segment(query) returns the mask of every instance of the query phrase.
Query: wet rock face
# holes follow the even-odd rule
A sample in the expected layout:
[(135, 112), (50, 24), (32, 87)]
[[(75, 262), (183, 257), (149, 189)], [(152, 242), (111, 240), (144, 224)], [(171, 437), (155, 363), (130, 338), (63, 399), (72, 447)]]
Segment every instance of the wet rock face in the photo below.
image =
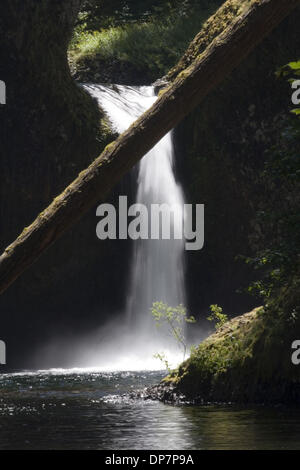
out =
[(188, 404), (195, 403), (195, 401), (191, 401), (186, 398), (184, 394), (179, 391), (174, 385), (162, 382), (160, 384), (140, 390), (133, 391), (129, 394), (124, 395), (124, 397), (134, 400), (145, 400), (162, 401), (163, 403), (177, 405)]
[[(242, 259), (237, 259), (237, 255), (250, 255), (259, 249), (254, 243), (260, 229), (255, 222), (255, 216), (268, 198), (267, 188), (263, 187), (259, 178), (266, 158), (266, 152), (277, 144), (277, 139), (285, 126), (291, 103), (290, 85), (275, 76), (278, 68), (299, 56), (300, 37), (297, 31), (300, 15), (300, 8), (289, 17), (267, 38), (250, 55), (204, 102), (179, 125), (175, 134), (178, 152), (178, 173), (186, 192), (188, 203), (205, 203), (205, 244), (203, 250), (187, 255), (186, 281), (190, 302), (190, 310), (206, 316), (211, 302), (220, 304), (228, 314), (241, 313), (255, 306), (255, 299), (247, 296), (243, 291), (253, 278), (253, 271)], [(205, 44), (206, 37), (201, 32), (190, 49), (191, 55), (197, 46), (201, 49)], [(220, 18), (210, 19), (207, 23), (214, 22), (212, 30), (218, 30)], [(186, 55), (181, 65), (188, 64)], [(242, 3), (232, 0), (232, 5)], [(176, 67), (170, 77), (177, 71)]]
[[(1, 8), (0, 29), (1, 38), (0, 47), (0, 77), (6, 84), (7, 104), (0, 108), (1, 130), (1, 159), (2, 189), (4, 197), (1, 201), (3, 211), (7, 206), (4, 201), (10, 200), (10, 214), (2, 214), (6, 222), (1, 238), (1, 247), (7, 243), (50, 201), (81, 168), (83, 161), (89, 162), (92, 155), (97, 153), (94, 143), (100, 117), (100, 113), (90, 97), (85, 94), (71, 78), (67, 60), (67, 47), (72, 34), (73, 25), (79, 6), (79, 0), (37, 2), (12, 0), (2, 2)], [(84, 147), (86, 155), (83, 160), (79, 153)], [(18, 189), (18, 194), (11, 194), (12, 186)], [(16, 228), (9, 229), (10, 224)], [(13, 202), (18, 197), (17, 204)]]
[[(67, 49), (80, 0), (60, 0), (34, 1), (6, 0), (1, 3), (0, 30), (0, 79), (6, 82), (7, 103), (0, 106), (0, 162), (1, 182), (0, 189), (1, 251), (20, 234), (25, 227), (97, 156), (110, 139), (110, 135), (102, 133), (101, 122), (102, 116), (95, 102), (71, 77), (67, 59)], [(9, 349), (8, 368), (27, 366), (26, 354), (33, 351), (36, 345), (44, 342), (49, 336), (63, 334), (63, 331), (80, 328), (84, 324), (89, 325), (89, 318), (99, 317), (99, 295), (100, 285), (107, 293), (112, 282), (110, 275), (116, 257), (122, 258), (122, 253), (112, 254), (112, 268), (99, 269), (103, 252), (95, 233), (95, 214), (93, 210), (82, 222), (63, 238), (46, 254), (0, 298), (1, 322), (1, 334)], [(107, 299), (103, 298), (100, 303), (105, 310)], [(85, 319), (87, 311), (91, 314)]]
[[(213, 391), (209, 393), (199, 391), (185, 395), (181, 390), (167, 384), (160, 384), (144, 391), (133, 394), (131, 398), (135, 399), (152, 400), (157, 400), (170, 405), (198, 405), (196, 406), (215, 404), (257, 404), (272, 405), (276, 404), (297, 405), (300, 403), (299, 395), (300, 397), (300, 383), (291, 383), (281, 382), (279, 383), (265, 383), (259, 384), (255, 390), (255, 395), (250, 397), (243, 391), (239, 394), (232, 393), (233, 388), (239, 392), (239, 384), (228, 383), (226, 392), (222, 391), (221, 385), (219, 392)], [(230, 388), (231, 393), (227, 393)]]
[[(7, 82), (12, 103), (20, 105), (25, 98), (25, 90), (36, 88), (36, 96), (45, 86), (50, 94), (58, 94), (60, 86), (69, 74), (67, 60), (67, 49), (72, 33), (73, 25), (79, 8), (80, 0), (68, 0), (61, 2), (57, 0), (37, 2), (33, 0), (22, 1), (18, 0), (3, 0), (1, 7), (0, 29), (1, 39), (0, 49), (1, 53), (0, 71), (2, 79)], [(32, 100), (32, 95), (27, 98)], [(47, 96), (46, 92), (43, 98)]]
[(178, 390), (175, 386), (162, 382), (156, 386), (146, 389), (141, 397), (145, 399), (158, 400), (168, 404), (173, 404), (177, 405), (186, 404), (190, 404), (191, 402), (185, 395)]

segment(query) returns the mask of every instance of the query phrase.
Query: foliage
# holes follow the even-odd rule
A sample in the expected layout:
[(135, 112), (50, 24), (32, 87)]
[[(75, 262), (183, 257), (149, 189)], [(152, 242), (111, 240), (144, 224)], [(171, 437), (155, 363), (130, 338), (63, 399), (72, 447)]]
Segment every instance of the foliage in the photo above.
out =
[(223, 326), (228, 320), (228, 319), (227, 315), (222, 313), (223, 311), (222, 307), (221, 307), (216, 304), (212, 304), (214, 305), (210, 305), (211, 314), (207, 317), (208, 320), (214, 322), (215, 322), (215, 326), (216, 330), (217, 330)]
[(167, 371), (170, 373), (171, 373), (171, 368), (168, 360), (165, 354), (166, 353), (156, 353), (152, 356), (156, 359), (159, 359), (165, 366)]
[(185, 359), (187, 348), (186, 340), (185, 335), (185, 329), (184, 327), (185, 323), (195, 323), (196, 321), (193, 316), (187, 316), (186, 308), (181, 304), (176, 307), (172, 307), (162, 302), (154, 302), (151, 311), (154, 320), (157, 327), (161, 327), (163, 325), (167, 325), (169, 335), (173, 338), (183, 351), (183, 360)]
[[(257, 214), (257, 223), (261, 226), (259, 243), (261, 247), (254, 257), (247, 258), (246, 262), (252, 265), (261, 272), (260, 279), (249, 286), (249, 292), (262, 297), (267, 301), (284, 285), (288, 285), (291, 279), (299, 274), (300, 221), (300, 197), (299, 193), (300, 171), (300, 118), (296, 115), (288, 121), (276, 145), (266, 153), (266, 159), (263, 170), (260, 175), (261, 183), (266, 189), (268, 197), (264, 198), (264, 205)], [(286, 67), (294, 73), (300, 73), (300, 62), (293, 62)], [(287, 68), (280, 74), (287, 75)]]
[(245, 364), (245, 361), (253, 355), (253, 348), (258, 342), (260, 335), (264, 328), (263, 318), (259, 313), (259, 309), (255, 309), (247, 314), (233, 319), (227, 322), (223, 329), (218, 330), (201, 343), (198, 347), (194, 349), (189, 359), (167, 377), (166, 381), (170, 380), (174, 383), (185, 383), (188, 388), (198, 388), (200, 383), (213, 382), (231, 369)]
[[(290, 62), (279, 70), (276, 74), (278, 78), (283, 77), (288, 78), (288, 81), (292, 84), (295, 80), (299, 80), (300, 74), (300, 60), (298, 61)], [(292, 110), (292, 113), (299, 117), (300, 113), (300, 108), (296, 108)]]
[(87, 31), (98, 31), (112, 27), (122, 26), (129, 23), (146, 22), (152, 21), (159, 18), (168, 16), (175, 12), (181, 16), (186, 15), (200, 3), (202, 8), (207, 9), (212, 2), (208, 0), (203, 0), (199, 1), (193, 0), (143, 0), (143, 2), (136, 0), (83, 0), (81, 10), (77, 22), (79, 26), (84, 25)]
[(132, 0), (110, 0), (109, 2), (106, 0), (85, 0), (82, 4), (81, 11), (77, 23), (80, 25), (85, 24), (86, 29), (90, 31), (105, 29), (109, 27), (114, 27), (126, 24), (130, 22), (142, 21), (146, 21), (154, 15), (156, 14), (169, 12), (176, 2), (177, 1), (171, 0), (170, 2), (165, 0), (144, 0), (143, 2)]
[[(183, 363), (163, 381), (167, 384), (172, 384), (177, 392), (182, 393), (188, 397), (203, 402), (218, 401), (279, 402), (292, 398), (291, 385), (299, 379), (297, 371), (290, 361), (291, 351), (290, 346), (296, 330), (288, 328), (288, 322), (273, 311), (267, 312), (261, 308), (257, 308), (253, 311), (229, 321), (219, 330), (202, 342), (188, 360)], [(278, 367), (280, 363), (285, 363), (285, 367)]]
[(70, 50), (77, 63), (87, 57), (95, 57), (108, 61), (130, 62), (139, 70), (143, 71), (154, 79), (166, 73), (179, 59), (194, 36), (199, 30), (204, 21), (221, 1), (208, 2), (204, 1), (200, 4), (191, 2), (171, 2), (167, 9), (168, 2), (159, 1), (161, 6), (155, 6), (155, 1), (147, 2), (153, 6), (146, 20), (144, 16), (136, 13), (136, 17), (126, 16), (119, 17), (117, 9), (112, 12), (112, 17), (107, 17), (106, 25), (91, 25), (88, 21), (85, 13), (81, 13), (82, 20), (77, 24), (70, 46)]

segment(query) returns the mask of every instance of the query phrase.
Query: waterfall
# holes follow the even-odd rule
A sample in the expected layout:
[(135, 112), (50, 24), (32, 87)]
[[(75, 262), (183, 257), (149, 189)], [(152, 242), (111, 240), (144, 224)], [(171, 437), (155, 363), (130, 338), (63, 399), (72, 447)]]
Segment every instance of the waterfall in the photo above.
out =
[[(172, 230), (176, 229), (176, 224), (183, 224), (183, 207), (184, 199), (182, 189), (175, 178), (174, 169), (174, 151), (171, 131), (158, 142), (140, 162), (138, 168), (136, 202), (145, 205), (150, 213), (152, 204), (166, 204), (177, 211), (176, 217), (171, 218), (171, 239), (140, 239), (133, 242), (134, 250), (131, 260), (131, 266), (126, 307), (126, 322), (129, 328), (147, 343), (154, 342), (156, 348), (165, 349), (166, 344), (166, 337), (163, 333), (159, 333), (155, 327), (150, 311), (153, 302), (162, 301), (174, 306), (185, 303), (184, 274), (184, 242), (180, 239), (174, 239)], [(146, 110), (155, 102), (156, 98), (153, 87), (149, 86), (135, 87), (114, 85), (110, 86), (93, 84), (84, 86), (98, 101), (107, 114), (115, 130), (120, 133), (124, 131)], [(172, 349), (172, 339), (168, 346)]]

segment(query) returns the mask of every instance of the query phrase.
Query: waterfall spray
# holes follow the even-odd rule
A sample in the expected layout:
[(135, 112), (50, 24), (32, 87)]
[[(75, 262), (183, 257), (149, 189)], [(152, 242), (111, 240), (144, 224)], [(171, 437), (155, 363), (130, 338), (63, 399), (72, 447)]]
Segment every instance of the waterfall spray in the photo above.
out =
[[(172, 340), (168, 340), (164, 334), (156, 331), (150, 311), (153, 302), (162, 301), (174, 306), (185, 303), (184, 276), (184, 241), (177, 239), (140, 240), (134, 241), (134, 252), (132, 258), (127, 300), (125, 308), (126, 312), (126, 321), (128, 328), (146, 343), (153, 342), (156, 348), (163, 349), (167, 346), (172, 348)], [(182, 190), (175, 178), (174, 169), (174, 151), (171, 131), (159, 143), (148, 152), (139, 164), (138, 173), (136, 202), (144, 205), (150, 209), (151, 204), (167, 204), (174, 207), (179, 211), (171, 222), (175, 231), (175, 224), (183, 224), (183, 209), (184, 199)], [(156, 98), (153, 87), (141, 87), (93, 85), (85, 85), (88, 90), (98, 101), (107, 114), (115, 130), (120, 133), (124, 131), (147, 109), (155, 102)]]

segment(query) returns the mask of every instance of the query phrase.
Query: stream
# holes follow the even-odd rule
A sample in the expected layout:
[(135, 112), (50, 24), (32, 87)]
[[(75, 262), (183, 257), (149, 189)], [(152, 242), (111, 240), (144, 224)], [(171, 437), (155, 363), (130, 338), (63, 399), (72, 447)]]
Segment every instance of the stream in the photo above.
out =
[(163, 372), (104, 372), (79, 370), (57, 370), (4, 374), (0, 376), (0, 449), (58, 449), (159, 450), (263, 449), (300, 449), (300, 410), (280, 407), (238, 407), (231, 405), (189, 406), (172, 406), (155, 401), (130, 398), (130, 391), (155, 384), (164, 376)]

